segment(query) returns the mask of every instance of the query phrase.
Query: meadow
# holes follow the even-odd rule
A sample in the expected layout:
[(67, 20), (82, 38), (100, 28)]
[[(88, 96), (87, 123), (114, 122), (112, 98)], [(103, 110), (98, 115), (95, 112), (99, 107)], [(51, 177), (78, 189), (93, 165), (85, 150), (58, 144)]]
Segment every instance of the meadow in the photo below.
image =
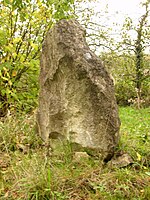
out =
[(126, 199), (133, 200), (148, 200), (150, 197), (150, 108), (141, 109), (139, 110), (132, 107), (120, 107), (119, 110), (121, 122), (120, 136), (120, 141), (116, 151), (122, 151), (127, 153), (132, 157), (133, 161), (132, 165), (120, 168), (112, 168), (107, 165), (107, 163), (102, 163), (99, 159), (92, 157), (76, 162), (73, 158), (74, 153), (69, 143), (63, 145), (54, 154), (47, 156), (47, 149), (40, 138), (35, 133), (35, 112), (29, 115), (25, 114), (20, 114), (8, 117), (0, 121), (0, 199), (13, 200), (104, 200), (122, 200)]

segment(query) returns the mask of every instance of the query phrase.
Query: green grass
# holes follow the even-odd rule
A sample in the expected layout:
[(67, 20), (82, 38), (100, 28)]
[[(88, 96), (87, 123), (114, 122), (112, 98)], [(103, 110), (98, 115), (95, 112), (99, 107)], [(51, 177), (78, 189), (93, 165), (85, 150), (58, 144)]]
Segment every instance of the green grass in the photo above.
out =
[(113, 169), (93, 158), (79, 162), (73, 161), (73, 153), (69, 144), (64, 145), (49, 158), (47, 155), (47, 149), (43, 144), (40, 138), (34, 134), (34, 116), (15, 116), (7, 118), (4, 122), (0, 122), (0, 199), (13, 200), (94, 200), (122, 200), (126, 199), (133, 200), (148, 200), (150, 196), (150, 134), (150, 108), (138, 110), (128, 107), (120, 108), (120, 116), (122, 124), (120, 132), (121, 138), (117, 148), (130, 154), (134, 161), (134, 165), (123, 168)]
[(135, 160), (143, 162), (149, 162), (149, 166), (150, 164), (150, 108), (143, 109), (139, 110), (137, 110), (133, 108), (125, 107), (127, 108), (121, 108), (120, 111), (120, 116), (122, 124), (120, 134), (121, 132), (121, 148), (124, 148), (129, 154), (133, 156)]

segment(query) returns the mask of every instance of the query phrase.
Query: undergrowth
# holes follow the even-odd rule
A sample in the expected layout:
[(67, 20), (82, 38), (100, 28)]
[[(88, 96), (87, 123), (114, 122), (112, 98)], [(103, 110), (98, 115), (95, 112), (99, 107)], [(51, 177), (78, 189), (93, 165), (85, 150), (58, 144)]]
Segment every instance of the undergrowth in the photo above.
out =
[(98, 159), (92, 158), (76, 162), (73, 157), (73, 153), (70, 145), (68, 144), (63, 145), (49, 157), (47, 153), (47, 148), (39, 137), (35, 134), (34, 125), (35, 124), (34, 115), (10, 116), (2, 121), (0, 124), (0, 199), (13, 200), (79, 200), (121, 200), (125, 199), (140, 200), (148, 200), (150, 196), (150, 141), (149, 137), (150, 131), (150, 108), (138, 110), (129, 107), (120, 108), (120, 116), (122, 124), (120, 132), (121, 138), (117, 150), (121, 150), (130, 154), (134, 161), (133, 165), (122, 168), (111, 168), (101, 163)]

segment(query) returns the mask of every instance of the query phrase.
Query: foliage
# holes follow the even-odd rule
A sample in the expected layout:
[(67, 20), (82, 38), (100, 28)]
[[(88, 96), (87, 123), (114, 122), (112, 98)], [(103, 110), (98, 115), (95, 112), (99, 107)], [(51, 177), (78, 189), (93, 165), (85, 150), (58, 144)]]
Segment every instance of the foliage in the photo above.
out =
[[(108, 13), (108, 9), (107, 5), (105, 9), (98, 10), (94, 8), (94, 4), (93, 1), (91, 1), (87, 3), (83, 2), (80, 4), (76, 4), (75, 9), (74, 7), (74, 12), (77, 18), (82, 25), (86, 30), (86, 39), (90, 48), (98, 54), (103, 51), (105, 52), (109, 50), (112, 50), (114, 46), (114, 39), (115, 38), (111, 37), (110, 33), (112, 30), (112, 28), (107, 26), (104, 22), (105, 22), (107, 17), (106, 17)], [(101, 5), (99, 1), (99, 5), (97, 1), (95, 2), (97, 2), (96, 6)]]
[[(149, 23), (148, 18), (150, 10), (149, 5), (150, 7), (150, 2), (148, 1), (147, 0), (145, 4), (142, 5), (145, 7), (145, 13), (141, 16), (137, 25), (135, 26), (131, 18), (127, 18), (123, 28), (123, 42), (124, 48), (132, 54), (132, 51), (135, 55), (135, 76), (133, 80), (134, 82), (137, 95), (137, 99), (138, 107), (140, 108), (141, 101), (142, 95), (142, 87), (143, 83), (148, 77), (149, 76), (145, 76), (144, 71), (145, 67), (144, 64), (144, 51), (148, 46), (149, 48), (150, 32)], [(132, 39), (129, 33), (130, 31), (134, 31), (136, 34), (137, 35), (135, 39)]]
[(121, 128), (121, 140), (117, 150), (121, 150), (129, 153), (134, 160), (133, 165), (124, 168), (112, 169), (103, 164), (97, 159), (92, 157), (88, 160), (83, 160), (79, 162), (74, 161), (73, 156), (73, 152), (68, 145), (64, 146), (53, 152), (50, 158), (47, 155), (47, 148), (38, 136), (34, 134), (34, 115), (26, 115), (10, 116), (0, 123), (0, 153), (0, 199), (24, 199), (28, 200), (53, 199), (62, 200), (85, 199), (89, 200), (100, 199), (108, 199), (112, 200), (121, 199), (148, 199), (150, 194), (149, 181), (150, 181), (149, 172), (150, 162), (149, 164), (150, 149), (149, 130), (150, 126), (149, 121), (150, 108), (138, 110), (128, 107), (122, 107), (120, 110), (120, 115), (122, 123)]
[(11, 105), (11, 110), (13, 107), (17, 107), (17, 109), (24, 109), (28, 111), (37, 105), (38, 85), (39, 63), (39, 54), (41, 50), (42, 42), (45, 34), (52, 25), (56, 21), (63, 18), (70, 18), (71, 16), (70, 12), (71, 12), (73, 0), (49, 1), (39, 0), (29, 1), (21, 0), (23, 1), (13, 0), (2, 0), (0, 7), (0, 22), (1, 24), (0, 31), (0, 94), (1, 103), (0, 104), (0, 115), (5, 115), (6, 108)]
[[(149, 95), (150, 97), (149, 82), (150, 73), (149, 68), (149, 55), (147, 55), (145, 50), (149, 47), (150, 34), (149, 17), (149, 1), (145, 1), (143, 4), (143, 9), (144, 13), (139, 18), (137, 24), (130, 16), (126, 18), (121, 31), (118, 33), (119, 26), (116, 22), (117, 20), (112, 23), (112, 20), (110, 20), (110, 26), (107, 26), (108, 23), (105, 23), (106, 19), (109, 20), (110, 18), (107, 5), (105, 9), (101, 10), (94, 9), (93, 3), (89, 4), (82, 5), (83, 7), (77, 7), (76, 12), (82, 25), (86, 28), (87, 32), (87, 41), (92, 50), (93, 50), (99, 55), (103, 62), (106, 66), (115, 79), (115, 83), (117, 100), (120, 105), (126, 105), (133, 104), (139, 107), (142, 106), (148, 106), (150, 103)], [(116, 13), (116, 18), (118, 17)]]
[[(0, 11), (0, 82), (0, 116), (6, 115), (8, 106), (11, 112), (15, 110), (29, 112), (37, 106), (38, 88), (39, 62), (39, 58), (42, 42), (46, 32), (55, 22), (61, 19), (73, 17), (73, 13), (87, 30), (87, 40), (92, 49), (96, 51), (101, 57), (105, 64), (109, 69), (115, 79), (116, 85), (116, 94), (118, 102), (125, 105), (133, 103), (137, 105), (137, 96), (140, 97), (140, 103), (142, 103), (146, 106), (149, 105), (150, 100), (149, 79), (149, 55), (143, 54), (143, 50), (149, 45), (149, 22), (147, 17), (149, 10), (149, 1), (146, 2), (145, 6), (146, 10), (145, 15), (141, 16), (146, 18), (141, 18), (138, 25), (134, 24), (131, 18), (126, 19), (122, 32), (122, 40), (120, 43), (116, 44), (113, 37), (110, 33), (112, 28), (108, 27), (103, 24), (95, 22), (93, 17), (95, 14), (93, 8), (92, 10), (93, 1), (88, 1), (91, 5), (90, 9), (84, 1), (64, 0), (47, 0), (36, 0), (32, 1), (26, 0), (1, 0)], [(133, 53), (137, 46), (138, 43), (142, 48), (142, 53), (140, 59), (142, 64), (138, 72), (141, 76), (137, 79), (137, 61), (138, 53), (136, 53), (134, 57)], [(130, 34), (131, 30), (142, 35), (140, 38), (131, 39)], [(107, 13), (107, 6), (105, 11), (96, 13), (96, 16), (100, 19), (104, 18)], [(139, 78), (140, 84), (140, 92), (138, 96), (137, 84)], [(106, 53), (98, 53), (103, 51)]]
[[(113, 51), (109, 53), (103, 53), (101, 54), (101, 58), (109, 72), (112, 74), (114, 81), (116, 91), (116, 95), (117, 101), (119, 105), (133, 105), (137, 107), (137, 93), (135, 85), (136, 74), (135, 61), (136, 59), (134, 55), (126, 53), (119, 54)], [(150, 102), (150, 97), (149, 99), (150, 93), (150, 85), (149, 66), (149, 56), (145, 54), (143, 58), (143, 77), (141, 89), (141, 106), (145, 107), (149, 106)]]

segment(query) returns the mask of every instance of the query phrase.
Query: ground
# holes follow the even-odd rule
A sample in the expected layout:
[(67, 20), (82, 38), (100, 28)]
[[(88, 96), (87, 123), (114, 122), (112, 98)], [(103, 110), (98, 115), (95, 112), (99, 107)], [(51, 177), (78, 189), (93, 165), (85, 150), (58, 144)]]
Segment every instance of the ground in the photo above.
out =
[(97, 158), (84, 159), (79, 162), (73, 161), (73, 153), (70, 144), (66, 144), (60, 148), (50, 156), (48, 156), (48, 150), (40, 138), (36, 135), (34, 129), (35, 119), (35, 114), (20, 114), (17, 116), (10, 116), (2, 121), (0, 124), (0, 199), (13, 200), (40, 200), (44, 199), (59, 200), (118, 200), (130, 199), (135, 200), (148, 200), (150, 196), (150, 124), (150, 108), (138, 110), (131, 107), (122, 107), (120, 110), (120, 116), (122, 124), (120, 132), (121, 138), (118, 146), (115, 152), (120, 151), (127, 152), (134, 160), (133, 164), (122, 168), (113, 168), (108, 166), (107, 163), (103, 163)]

